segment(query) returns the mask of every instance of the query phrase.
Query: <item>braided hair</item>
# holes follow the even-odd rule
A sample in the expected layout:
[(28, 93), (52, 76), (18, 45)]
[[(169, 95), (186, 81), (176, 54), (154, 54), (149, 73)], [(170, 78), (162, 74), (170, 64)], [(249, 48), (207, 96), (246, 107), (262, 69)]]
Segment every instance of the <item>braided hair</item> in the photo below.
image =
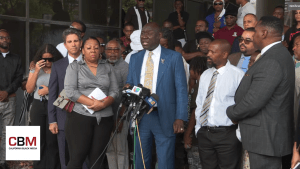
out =
[(193, 58), (190, 62), (189, 67), (190, 65), (189, 69), (192, 70), (199, 75), (200, 75), (208, 68), (207, 65), (207, 57), (197, 57)]

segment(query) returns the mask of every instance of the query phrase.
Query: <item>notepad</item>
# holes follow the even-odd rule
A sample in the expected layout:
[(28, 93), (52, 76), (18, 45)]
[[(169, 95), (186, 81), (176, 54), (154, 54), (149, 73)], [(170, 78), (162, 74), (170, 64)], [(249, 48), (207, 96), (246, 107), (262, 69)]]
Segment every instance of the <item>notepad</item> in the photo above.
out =
[[(87, 97), (92, 98), (92, 97), (95, 98), (97, 100), (101, 100), (107, 97), (101, 89), (97, 88)], [(90, 109), (85, 105), (82, 104), (85, 109), (91, 114), (95, 113), (94, 112), (94, 110)]]

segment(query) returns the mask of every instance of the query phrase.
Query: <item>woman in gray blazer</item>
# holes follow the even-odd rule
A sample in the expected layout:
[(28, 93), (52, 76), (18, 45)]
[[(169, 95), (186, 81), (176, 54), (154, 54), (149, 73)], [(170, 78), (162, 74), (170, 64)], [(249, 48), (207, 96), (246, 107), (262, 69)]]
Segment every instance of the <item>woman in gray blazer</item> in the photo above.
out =
[[(100, 59), (100, 43), (95, 37), (90, 37), (82, 43), (82, 53), (84, 57), (84, 61), (75, 61), (69, 65), (66, 71), (65, 82), (64, 86), (67, 97), (75, 103), (72, 113), (67, 113), (67, 117), (65, 125), (65, 129), (66, 139), (68, 143), (70, 158), (70, 160), (67, 166), (68, 169), (81, 169), (83, 163), (87, 156), (89, 159), (90, 167), (95, 163), (94, 168), (100, 168), (105, 154), (104, 152), (99, 160), (98, 158), (104, 150), (109, 140), (113, 127), (113, 113), (111, 105), (118, 96), (118, 86), (115, 74), (111, 65)], [(93, 98), (87, 97), (98, 87), (107, 97), (101, 100), (97, 100)], [(90, 113), (83, 105), (85, 105), (95, 113)]]

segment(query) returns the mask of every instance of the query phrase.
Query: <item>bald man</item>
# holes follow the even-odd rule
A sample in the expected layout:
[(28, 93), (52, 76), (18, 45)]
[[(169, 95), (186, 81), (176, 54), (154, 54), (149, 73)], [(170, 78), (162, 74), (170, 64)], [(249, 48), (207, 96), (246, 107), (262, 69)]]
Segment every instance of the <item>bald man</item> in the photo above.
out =
[(203, 169), (212, 169), (219, 168), (234, 169), (238, 168), (241, 155), (241, 142), (237, 139), (236, 134), (237, 125), (233, 124), (226, 114), (226, 109), (235, 102), (233, 97), (238, 87), (240, 82), (244, 75), (244, 72), (240, 69), (230, 64), (228, 57), (231, 47), (228, 41), (223, 39), (218, 39), (210, 43), (207, 56), (207, 63), (210, 68), (203, 72), (200, 78), (197, 98), (196, 101), (197, 106), (195, 114), (196, 122), (195, 130), (198, 139), (200, 159), (202, 163)]
[(158, 168), (163, 169), (171, 169), (175, 168), (174, 164), (175, 156), (175, 145), (176, 133), (184, 133), (184, 125), (183, 121), (187, 121), (187, 110), (188, 98), (186, 76), (182, 57), (180, 53), (170, 50), (160, 46), (160, 39), (162, 35), (158, 24), (152, 22), (144, 26), (141, 32), (141, 43), (144, 49), (141, 51), (131, 56), (129, 67), (129, 71), (127, 79), (127, 84), (133, 86), (140, 84), (151, 90), (151, 93), (156, 93), (159, 97), (157, 104), (151, 113), (143, 115), (138, 125), (139, 132), (142, 148), (143, 155), (142, 157), (138, 136), (136, 140), (136, 167), (138, 169), (144, 168), (151, 169), (151, 153), (153, 138), (155, 139), (156, 149), (158, 160)]

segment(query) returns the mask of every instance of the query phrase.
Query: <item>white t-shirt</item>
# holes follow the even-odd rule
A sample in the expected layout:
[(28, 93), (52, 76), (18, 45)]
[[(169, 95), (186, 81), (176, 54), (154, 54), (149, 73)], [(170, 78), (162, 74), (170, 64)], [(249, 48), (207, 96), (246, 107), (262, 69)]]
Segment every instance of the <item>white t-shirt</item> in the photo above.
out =
[(249, 13), (255, 14), (256, 16), (256, 10), (252, 4), (248, 2), (242, 7), (240, 6), (238, 10), (237, 21), (238, 26), (239, 26), (244, 29), (243, 24), (243, 20), (245, 15)]

